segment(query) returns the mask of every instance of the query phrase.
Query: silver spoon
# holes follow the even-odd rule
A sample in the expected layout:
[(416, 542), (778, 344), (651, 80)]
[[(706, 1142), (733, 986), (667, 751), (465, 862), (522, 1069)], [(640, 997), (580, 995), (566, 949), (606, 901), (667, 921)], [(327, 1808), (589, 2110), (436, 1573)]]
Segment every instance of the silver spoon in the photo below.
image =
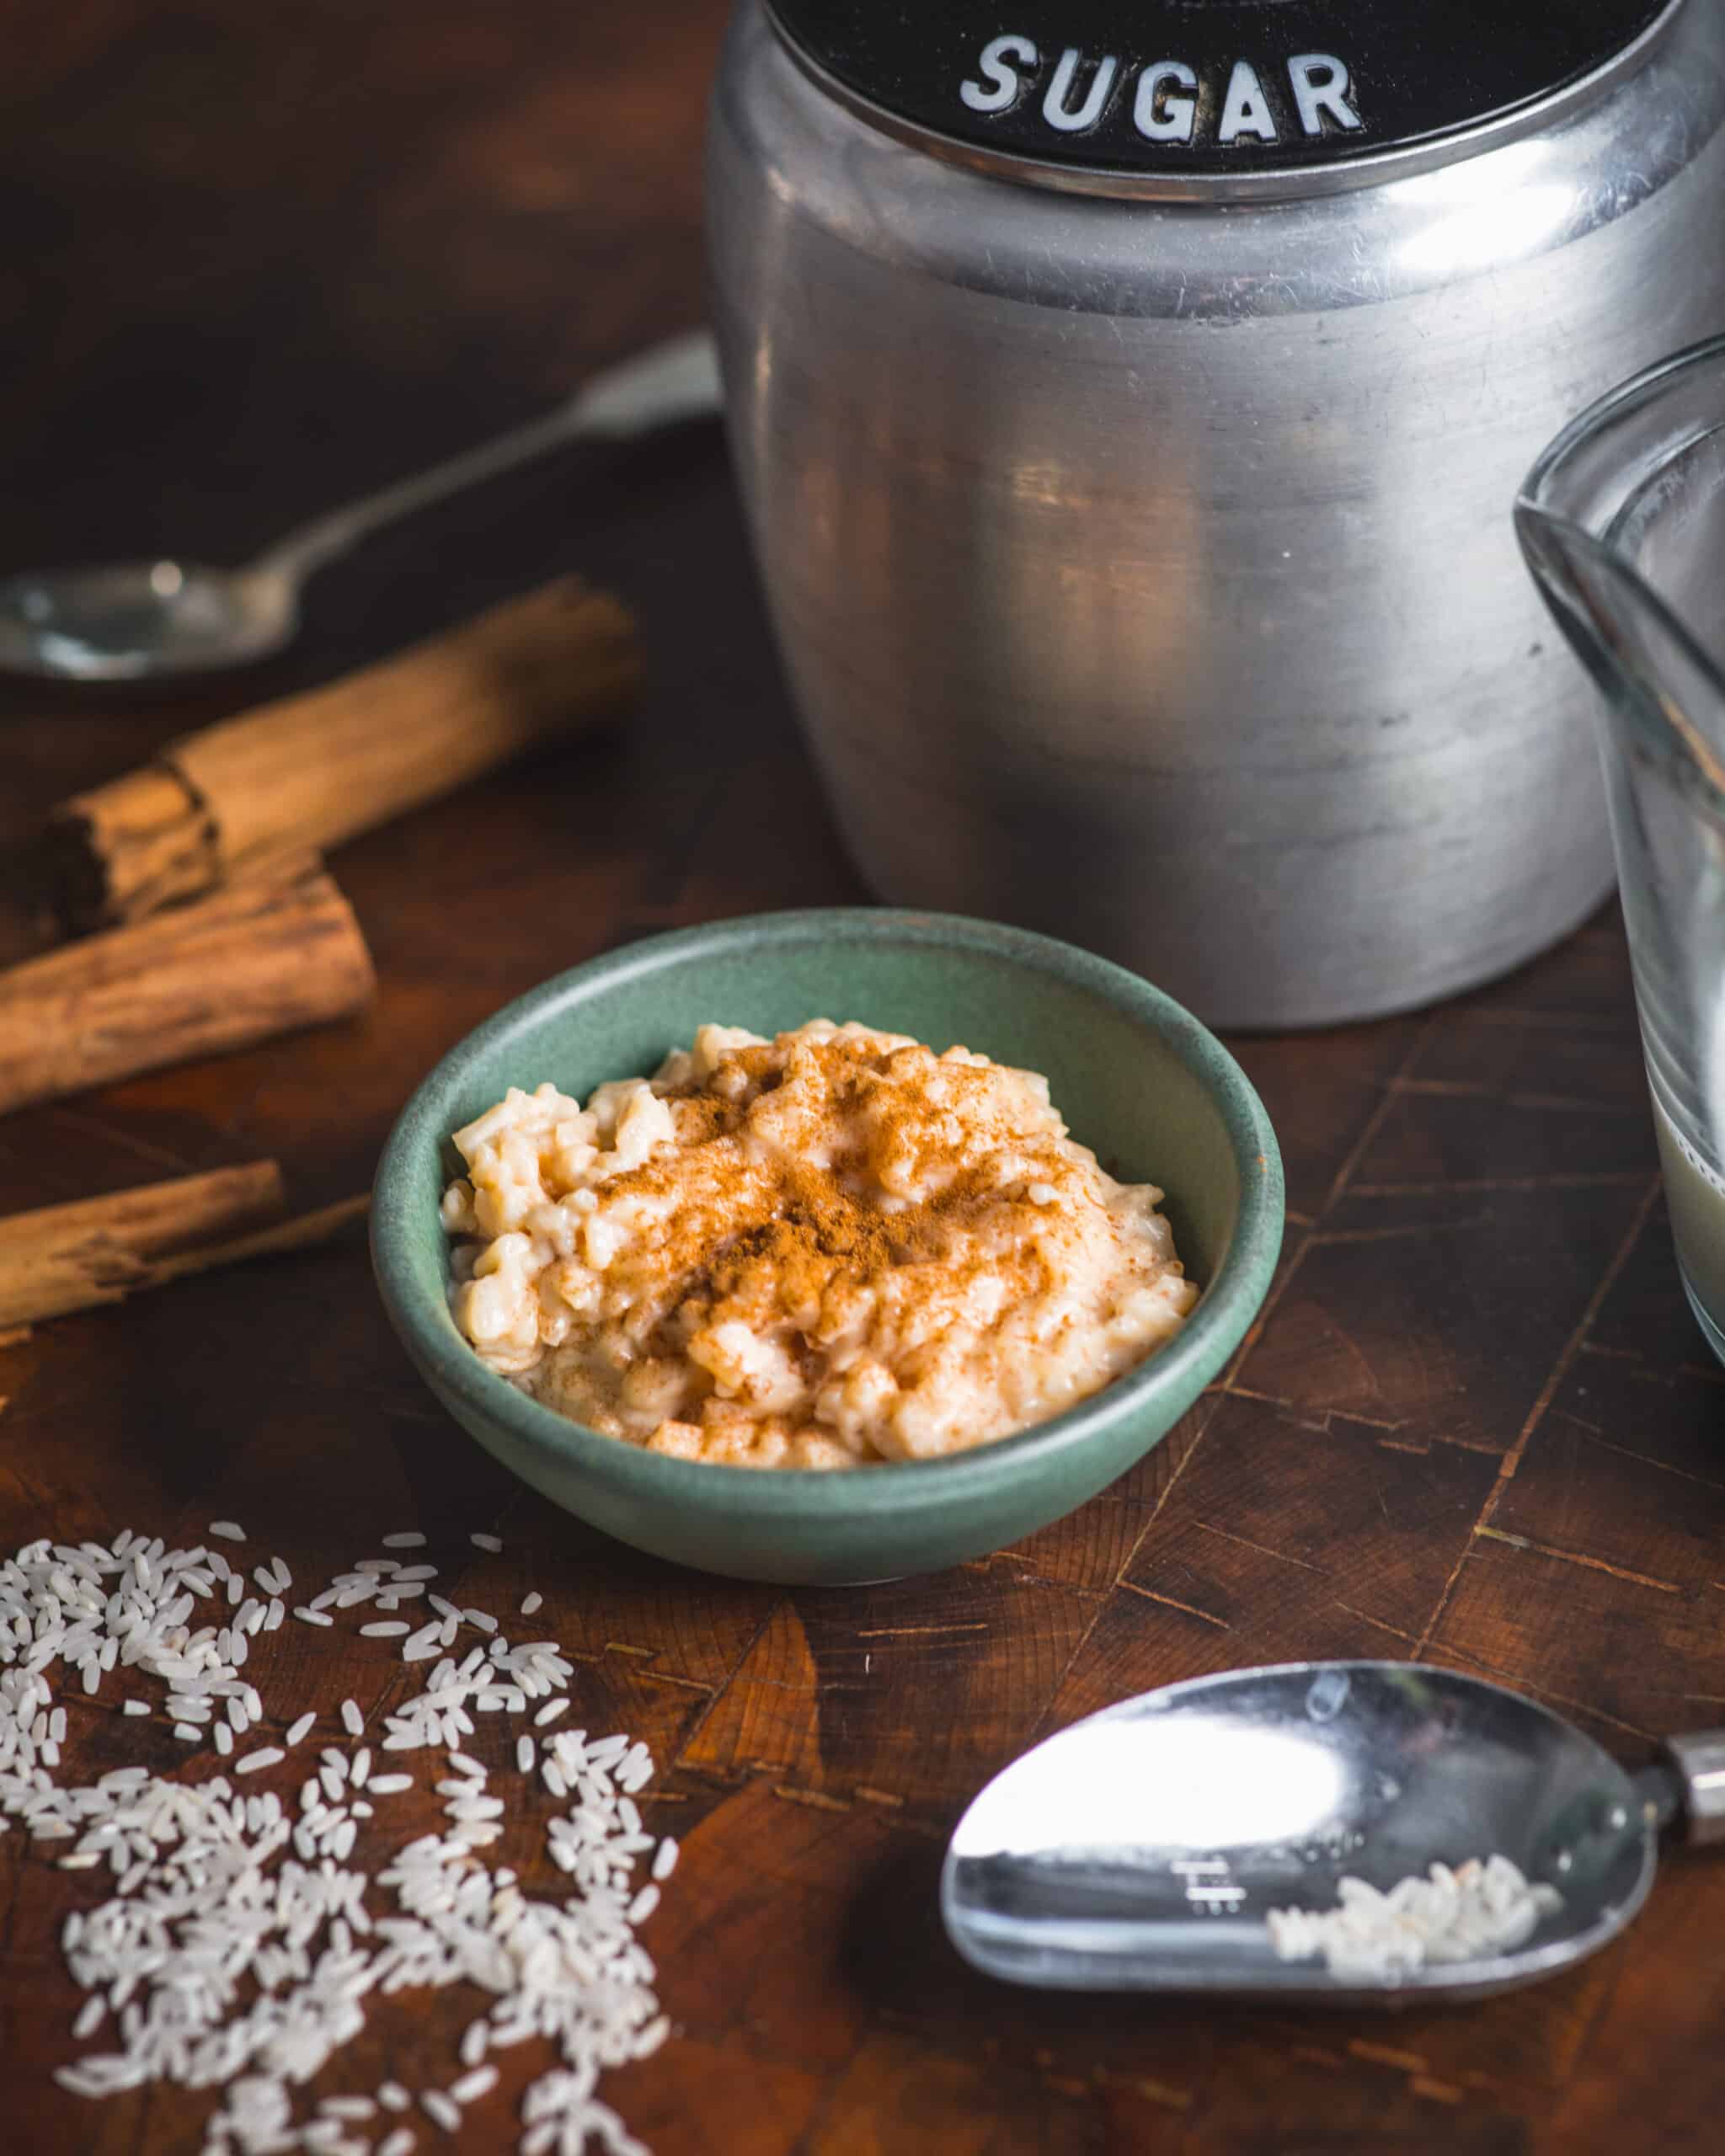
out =
[[(1653, 1881), (1659, 1829), (1676, 1824), (1691, 1843), (1725, 1838), (1725, 1731), (1671, 1741), (1660, 1763), (1634, 1774), (1560, 1716), (1507, 1689), (1447, 1670), (1395, 1662), (1300, 1663), (1204, 1677), (1136, 1698), (1076, 1724), (1018, 1758), (983, 1790), (954, 1830), (942, 1876), (942, 1913), (954, 1945), (977, 1968), (1019, 1983), (1067, 1989), (1225, 1993), (1314, 2004), (1386, 2004), (1488, 1996), (1559, 1972), (1605, 1945), (1635, 1916)], [(1325, 1961), (1278, 1959), (1264, 1919), (1272, 1908), (1332, 1908), (1342, 1877), (1357, 1876), (1385, 1892), (1407, 1875), (1499, 1852), (1562, 1897), (1520, 1945), (1381, 1978), (1332, 1973)]]
[(563, 406), (504, 435), (299, 527), (248, 564), (227, 569), (168, 558), (26, 573), (0, 583), (0, 667), (20, 674), (85, 680), (135, 680), (227, 668), (259, 659), (288, 643), (298, 629), (301, 588), (314, 572), (382, 526), (578, 438), (622, 439), (718, 409), (721, 387), (711, 334), (699, 330), (662, 343), (594, 377)]

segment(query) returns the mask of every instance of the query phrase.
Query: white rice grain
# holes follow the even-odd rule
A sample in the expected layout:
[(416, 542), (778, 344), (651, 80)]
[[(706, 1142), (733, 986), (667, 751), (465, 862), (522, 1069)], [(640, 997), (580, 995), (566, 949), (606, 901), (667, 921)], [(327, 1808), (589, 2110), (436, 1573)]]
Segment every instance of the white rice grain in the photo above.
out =
[(1357, 1877), (1344, 1876), (1337, 1883), (1338, 1906), (1326, 1912), (1290, 1908), (1268, 1910), (1265, 1919), (1272, 1949), (1283, 1961), (1323, 1957), (1331, 1973), (1346, 1979), (1391, 1983), (1427, 1965), (1481, 1958), (1519, 1946), (1546, 1917), (1562, 1908), (1562, 1896), (1549, 1884), (1530, 1882), (1510, 1859), (1495, 1854), (1483, 1860), (1471, 1859), (1454, 1867), (1434, 1862), (1425, 1875), (1409, 1875), (1385, 1892)]
[(448, 2132), (457, 2132), (462, 2121), (459, 2106), (447, 2095), (435, 2090), (426, 2090), (420, 2093), (419, 2100), (422, 2108), (431, 2120)]
[[(14, 1820), (39, 1844), (70, 1843), (60, 1867), (113, 1873), (108, 1903), (65, 1918), (61, 1947), (86, 1997), (74, 2026), (82, 2043), (117, 2017), (105, 2048), (53, 2070), (62, 2087), (92, 2099), (161, 2081), (211, 2092), (206, 2156), (365, 2156), (374, 2108), (402, 2113), (413, 2101), (399, 2084), (311, 2105), (301, 2092), (396, 1992), (479, 1980), (490, 2001), (460, 2039), (461, 2079), (419, 2099), (426, 2116), (450, 2133), (462, 2126), (462, 2106), (497, 2086), (487, 2050), (539, 2034), (562, 2056), (523, 2095), (524, 2150), (637, 2149), (621, 2121), (593, 2093), (601, 2068), (654, 2051), (668, 2032), (633, 1924), (650, 1914), (676, 1844), (658, 1843), (652, 1882), (630, 1897), (630, 1872), (654, 1844), (628, 1791), (653, 1773), (651, 1754), (624, 1737), (515, 1737), (515, 1766), (569, 1802), (547, 1826), (548, 1853), (566, 1877), (568, 1898), (530, 1899), (510, 1868), (488, 1868), (506, 1809), (481, 1763), (460, 1748), (478, 1710), (526, 1715), (542, 1727), (563, 1710), (572, 1665), (553, 1641), (474, 1648), (459, 1662), (448, 1651), (452, 1604), (439, 1614), (420, 1696), (384, 1715), (380, 1750), (440, 1749), (447, 1756), (445, 1826), (387, 1857), (375, 1881), (351, 1861), (368, 1801), (413, 1788), (409, 1773), (370, 1774), (371, 1748), (326, 1746), (293, 1805), (268, 1789), (240, 1794), (221, 1771), (200, 1782), (158, 1778), (142, 1766), (109, 1770), (88, 1789), (60, 1788), (49, 1774), (67, 1732), (52, 1673), (98, 1695), (104, 1673), (134, 1668), (163, 1686), (170, 1723), (182, 1742), (212, 1738), (234, 1780), (282, 1761), (314, 1728), (318, 1708), (297, 1701), (284, 1740), (232, 1759), (235, 1730), (267, 1726), (266, 1684), (242, 1674), (255, 1641), (263, 1671), (290, 1575), (279, 1556), (254, 1573), (266, 1603), (215, 1551), (174, 1550), (126, 1529), (110, 1545), (32, 1543), (0, 1563), (0, 1831)], [(396, 1599), (425, 1592), (385, 1561), (365, 1561), (363, 1600), (384, 1582)], [(316, 1622), (349, 1591), (339, 1578), (293, 1613)], [(414, 2132), (402, 2124), (380, 2141), (373, 2156), (412, 2156)], [(227, 1586), (222, 1624), (198, 1625), (197, 1604)], [(350, 1699), (339, 1710), (348, 1742), (363, 1737), (366, 1718)], [(367, 1908), (372, 1891), (394, 1897), (387, 1918)], [(495, 1618), (470, 1611), (479, 1630), (495, 1633)], [(145, 1700), (129, 1700), (123, 1713), (148, 1716)]]

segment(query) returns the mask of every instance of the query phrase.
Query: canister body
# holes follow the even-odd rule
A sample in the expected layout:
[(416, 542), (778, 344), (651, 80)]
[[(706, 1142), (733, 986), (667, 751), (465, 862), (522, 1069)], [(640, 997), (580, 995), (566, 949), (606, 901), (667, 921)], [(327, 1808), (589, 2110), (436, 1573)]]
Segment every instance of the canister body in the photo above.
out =
[(1551, 631), (1514, 549), (1509, 505), (1532, 457), (1569, 415), (1650, 360), (1725, 326), (1725, 10), (1691, 5), (1638, 70), (1565, 122), (1424, 172), (1287, 200), (1219, 205), (1078, 195), (985, 176), (878, 131), (809, 79), (745, 0), (715, 90), (708, 177), (713, 281), (733, 446), (774, 623), (804, 721), (846, 840), (877, 892), (895, 902), (996, 915), (1064, 936), (1127, 963), (1217, 1024), (1312, 1026), (1419, 1005), (1509, 969), (1575, 925), (1610, 889), (1612, 870), (1583, 676)]

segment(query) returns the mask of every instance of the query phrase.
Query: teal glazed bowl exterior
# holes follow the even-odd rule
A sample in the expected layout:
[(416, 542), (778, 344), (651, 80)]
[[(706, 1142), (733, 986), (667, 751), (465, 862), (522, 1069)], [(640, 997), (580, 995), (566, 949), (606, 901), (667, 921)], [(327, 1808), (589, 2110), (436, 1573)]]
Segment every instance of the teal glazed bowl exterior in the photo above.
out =
[[(1077, 1508), (1143, 1457), (1221, 1370), (1263, 1301), (1281, 1245), (1284, 1199), (1279, 1149), (1263, 1107), (1231, 1054), (1183, 1007), (1128, 971), (1049, 938), (974, 919), (859, 908), (772, 915), (715, 924), (631, 944), (553, 979), (501, 1011), (446, 1055), (409, 1100), (387, 1143), (376, 1181), (371, 1229), (373, 1264), (387, 1312), (417, 1369), (451, 1414), (497, 1459), (558, 1505), (636, 1548), (713, 1573), (786, 1583), (854, 1583), (941, 1569), (1013, 1542)], [(836, 1471), (738, 1469), (664, 1457), (590, 1430), (552, 1412), (486, 1369), (457, 1331), (447, 1305), (449, 1245), (439, 1222), (439, 1198), (460, 1165), (449, 1135), (516, 1085), (530, 1089), (546, 1080), (579, 1097), (605, 1079), (648, 1073), (706, 1021), (772, 1035), (818, 1017), (862, 1022), (1044, 1073), (1071, 1130), (1117, 1178), (1161, 1185), (1181, 1257), (1204, 1294), (1182, 1332), (1137, 1369), (1057, 1419), (951, 1458)]]

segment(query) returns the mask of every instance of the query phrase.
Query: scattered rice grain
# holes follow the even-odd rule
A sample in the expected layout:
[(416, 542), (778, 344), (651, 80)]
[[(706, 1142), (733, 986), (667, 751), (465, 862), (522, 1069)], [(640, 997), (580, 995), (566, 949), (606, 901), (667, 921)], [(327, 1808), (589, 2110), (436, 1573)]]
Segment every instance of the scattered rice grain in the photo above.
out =
[(462, 2115), (458, 2105), (447, 2095), (435, 2090), (426, 2090), (420, 2093), (419, 2102), (426, 2115), (447, 2132), (457, 2132), (462, 2123)]
[[(372, 2097), (325, 2097), (306, 2115), (300, 2091), (363, 2026), (367, 2009), (403, 1988), (439, 1987), (478, 1975), (492, 1999), (459, 2042), (462, 2079), (420, 2099), (427, 2116), (451, 2133), (462, 2125), (461, 2105), (497, 2085), (488, 2048), (548, 2035), (563, 2057), (525, 2091), (523, 2152), (638, 2147), (593, 2091), (601, 2068), (655, 2050), (669, 2028), (649, 1988), (653, 1969), (631, 1929), (657, 1902), (656, 1882), (628, 1897), (631, 1869), (654, 1844), (626, 1790), (653, 1771), (650, 1754), (626, 1737), (516, 1737), (516, 1764), (571, 1803), (547, 1828), (550, 1855), (568, 1877), (569, 1898), (529, 1899), (507, 1866), (491, 1870), (482, 1854), (503, 1834), (504, 1799), (488, 1794), (486, 1769), (459, 1747), (482, 1709), (533, 1715), (537, 1727), (564, 1711), (572, 1664), (552, 1641), (510, 1646), (487, 1612), (466, 1613), (492, 1640), (458, 1661), (447, 1652), (461, 1614), (429, 1597), (431, 1668), (420, 1696), (386, 1714), (380, 1750), (438, 1749), (449, 1758), (446, 1824), (387, 1858), (375, 1881), (350, 1863), (368, 1801), (415, 1785), (407, 1772), (369, 1776), (371, 1748), (323, 1748), (322, 1766), (287, 1806), (274, 1790), (238, 1793), (228, 1780), (277, 1764), (314, 1728), (318, 1709), (298, 1712), (282, 1740), (233, 1758), (235, 1732), (269, 1721), (258, 1686), (242, 1674), (253, 1642), (282, 1622), (290, 1573), (280, 1556), (252, 1575), (268, 1601), (247, 1595), (244, 1577), (212, 1550), (176, 1550), (126, 1529), (110, 1545), (31, 1544), (0, 1562), (0, 1832), (15, 1819), (40, 1844), (73, 1840), (61, 1868), (113, 1870), (112, 1899), (61, 1924), (61, 1951), (88, 1995), (74, 2024), (80, 2043), (118, 2017), (107, 2047), (53, 2070), (61, 2085), (90, 2098), (163, 2081), (211, 2093), (206, 2156), (364, 2156)], [(132, 1668), (163, 1684), (169, 1724), (184, 1743), (210, 1737), (230, 1764), (203, 1781), (160, 1779), (142, 1766), (109, 1770), (88, 1789), (59, 1790), (48, 1778), (67, 1731), (47, 1675), (56, 1663), (95, 1696), (104, 1673)], [(420, 1595), (433, 1568), (366, 1560), (292, 1614), (328, 1629), (330, 1603)], [(410, 2156), (416, 2137), (406, 2125), (392, 2129), (373, 2156)], [(222, 1624), (196, 1625), (196, 1601), (227, 1586)], [(366, 1718), (351, 1699), (339, 1709), (347, 1739), (363, 1737)], [(395, 1897), (391, 1915), (375, 1919), (365, 1899), (372, 1885)], [(393, 2082), (374, 2100), (398, 2114), (413, 2100)], [(126, 1700), (126, 1716), (149, 1716), (146, 1700)]]

